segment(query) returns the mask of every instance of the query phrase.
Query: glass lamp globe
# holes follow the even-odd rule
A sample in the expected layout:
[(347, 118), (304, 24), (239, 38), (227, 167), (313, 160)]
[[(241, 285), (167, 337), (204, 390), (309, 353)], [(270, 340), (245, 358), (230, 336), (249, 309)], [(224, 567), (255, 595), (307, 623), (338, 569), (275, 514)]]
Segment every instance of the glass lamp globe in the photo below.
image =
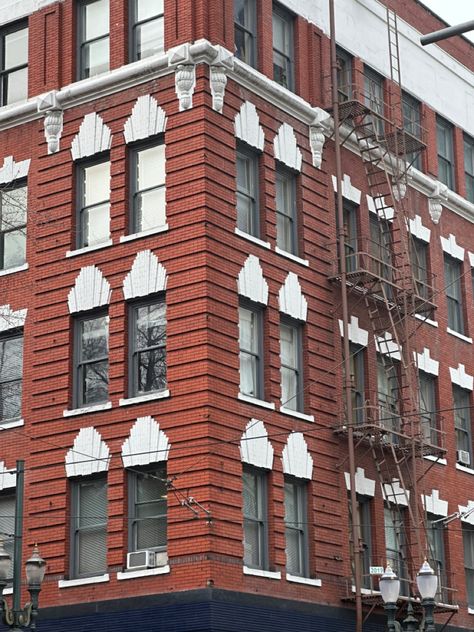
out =
[(417, 575), (417, 585), (422, 599), (434, 599), (438, 588), (438, 578), (427, 561), (425, 560)]
[(26, 573), (28, 585), (40, 585), (43, 581), (46, 569), (46, 563), (44, 559), (40, 556), (38, 547), (35, 545), (31, 556), (28, 560), (25, 565), (26, 569)]
[(384, 573), (381, 577), (379, 581), (379, 589), (384, 603), (396, 603), (398, 599), (399, 595), (400, 587), (400, 581), (397, 576), (394, 572), (388, 563)]

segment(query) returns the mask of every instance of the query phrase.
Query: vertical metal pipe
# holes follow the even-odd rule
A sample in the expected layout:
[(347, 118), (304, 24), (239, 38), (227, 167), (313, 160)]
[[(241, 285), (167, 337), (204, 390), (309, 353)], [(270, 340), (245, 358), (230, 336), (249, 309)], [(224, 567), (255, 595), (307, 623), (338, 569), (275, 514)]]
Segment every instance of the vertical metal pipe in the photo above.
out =
[(24, 460), (16, 460), (16, 486), (15, 509), (14, 552), (13, 577), (13, 610), (16, 621), (17, 615), (21, 609), (21, 582), (22, 560), (22, 546), (23, 524), (24, 479)]
[(356, 602), (356, 632), (362, 632), (361, 570), (358, 515), (355, 476), (355, 461), (353, 427), (353, 416), (351, 390), (348, 304), (346, 276), (345, 240), (343, 205), (341, 184), (342, 175), (340, 136), (339, 103), (337, 85), (337, 66), (335, 32), (335, 21), (334, 0), (329, 0), (330, 28), (331, 62), (332, 105), (334, 124), (336, 172), (337, 188), (338, 251), (341, 279), (343, 330), (344, 378), (344, 390), (345, 402), (348, 420), (348, 455), (350, 482), (350, 499), (352, 519), (352, 532), (354, 563), (355, 596)]

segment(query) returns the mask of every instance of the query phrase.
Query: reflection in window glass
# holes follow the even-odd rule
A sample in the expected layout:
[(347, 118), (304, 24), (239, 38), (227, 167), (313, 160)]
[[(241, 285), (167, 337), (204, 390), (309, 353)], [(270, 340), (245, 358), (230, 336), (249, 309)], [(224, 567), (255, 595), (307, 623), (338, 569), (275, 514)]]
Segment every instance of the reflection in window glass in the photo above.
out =
[(76, 391), (76, 407), (106, 402), (108, 398), (109, 364), (108, 357), (108, 316), (104, 315), (95, 317), (78, 319), (77, 326), (76, 379), (77, 384)]
[(85, 0), (79, 6), (80, 42), (80, 79), (91, 77), (109, 70), (109, 0)]
[(25, 25), (20, 28), (6, 28), (0, 31), (0, 105), (6, 105), (26, 100), (28, 95), (28, 29)]
[(91, 246), (105, 242), (110, 238), (110, 161), (106, 161), (96, 164), (79, 167), (80, 206), (79, 211), (79, 232), (77, 242), (78, 247)]
[(160, 144), (147, 148), (136, 150), (132, 157), (132, 181), (131, 185), (133, 198), (132, 203), (132, 231), (136, 233), (166, 225), (165, 154), (165, 144)]
[(23, 265), (26, 260), (26, 229), (27, 207), (27, 185), (23, 185), (10, 188), (6, 187), (0, 191), (0, 269), (7, 269)]
[(132, 372), (133, 389), (132, 395), (136, 396), (165, 389), (167, 384), (166, 373), (166, 307), (164, 299), (150, 304), (134, 306), (132, 307), (133, 333)]
[(131, 11), (132, 17), (132, 40), (133, 44), (132, 59), (135, 60), (142, 59), (147, 57), (164, 51), (164, 5), (163, 0), (131, 0), (132, 7)]

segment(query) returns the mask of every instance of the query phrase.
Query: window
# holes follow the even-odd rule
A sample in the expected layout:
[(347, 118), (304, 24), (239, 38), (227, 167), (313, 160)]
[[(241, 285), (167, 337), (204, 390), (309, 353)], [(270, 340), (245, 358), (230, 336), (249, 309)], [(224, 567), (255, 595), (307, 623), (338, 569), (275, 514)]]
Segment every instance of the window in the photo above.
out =
[(452, 330), (464, 335), (464, 323), (463, 306), (461, 282), (462, 270), (462, 263), (459, 261), (445, 254), (444, 259), (445, 284), (448, 312), (448, 327)]
[(131, 231), (137, 233), (165, 226), (166, 222), (166, 198), (165, 179), (166, 175), (165, 164), (165, 144), (159, 144), (132, 150), (131, 156), (131, 170), (132, 212)]
[(466, 197), (470, 202), (474, 203), (474, 139), (464, 134), (464, 165), (465, 175), (466, 193)]
[(425, 242), (415, 237), (411, 236), (410, 243), (410, 253), (411, 263), (414, 279), (416, 293), (420, 297), (427, 300), (431, 300), (431, 291), (430, 276), (428, 270), (428, 244)]
[(108, 398), (108, 375), (109, 371), (108, 350), (108, 323), (110, 318), (105, 314), (82, 317), (76, 320), (75, 386), (75, 407), (88, 406), (106, 402)]
[(27, 185), (25, 183), (15, 185), (10, 188), (6, 187), (0, 189), (0, 269), (8, 269), (20, 266), (24, 264), (26, 260), (26, 232), (27, 210)]
[[(457, 458), (458, 462), (471, 467), (474, 466), (472, 447), (472, 435), (470, 409), (470, 392), (456, 385), (453, 385), (454, 425), (455, 423)], [(465, 454), (460, 454), (461, 450)]]
[(463, 543), (464, 553), (464, 561), (467, 599), (469, 608), (474, 608), (474, 527), (466, 522), (462, 522)]
[(256, 0), (234, 0), (234, 23), (235, 51), (236, 57), (251, 66), (256, 67), (257, 63), (256, 38)]
[(365, 383), (364, 374), (365, 370), (364, 365), (364, 349), (357, 345), (350, 343), (349, 351), (350, 355), (349, 361), (350, 363), (351, 393), (353, 422), (357, 424), (362, 424), (365, 419)]
[[(370, 589), (372, 580), (370, 573), (370, 567), (372, 564), (372, 535), (371, 524), (372, 520), (371, 513), (371, 498), (366, 496), (357, 495), (357, 523), (358, 543), (361, 553), (360, 557), (361, 585), (364, 588)], [(350, 533), (350, 538), (351, 560), (354, 560), (354, 544), (352, 540), (352, 521), (351, 504), (349, 501)], [(354, 566), (351, 571), (354, 573)]]
[(22, 384), (23, 346), (23, 334), (15, 333), (17, 334), (7, 335), (0, 337), (0, 423), (6, 421), (21, 418)]
[(444, 603), (448, 603), (449, 598), (445, 589), (447, 585), (446, 562), (445, 556), (444, 537), (444, 529), (442, 517), (428, 513), (427, 518), (428, 561), (438, 578), (438, 590), (434, 600)]
[[(405, 92), (402, 92), (402, 99), (403, 121), (403, 126), (406, 133), (417, 139), (422, 139), (421, 114), (421, 105), (419, 101)], [(409, 153), (406, 156), (407, 159), (415, 168), (420, 169), (422, 168), (421, 161), (421, 156), (419, 152)]]
[(77, 248), (92, 246), (106, 242), (110, 237), (110, 163), (108, 160), (91, 164), (78, 165), (78, 180), (79, 202)]
[(266, 472), (254, 468), (250, 468), (245, 467), (243, 473), (243, 527), (244, 565), (251, 568), (268, 569), (267, 530), (267, 476)]
[(79, 79), (82, 79), (94, 76), (109, 70), (109, 0), (84, 0), (78, 4), (79, 16), (78, 22), (79, 26)]
[(151, 3), (150, 0), (131, 0), (130, 10), (132, 29), (132, 60), (135, 61), (164, 51), (164, 0), (155, 0)]
[(138, 396), (163, 390), (167, 387), (166, 366), (166, 302), (162, 298), (151, 303), (142, 303), (131, 306), (131, 374), (130, 379), (132, 396)]
[(443, 183), (447, 185), (450, 189), (454, 190), (454, 160), (453, 137), (453, 126), (447, 121), (438, 116), (436, 117), (437, 133), (438, 174), (438, 179)]
[(369, 221), (370, 223), (370, 249), (372, 272), (376, 276), (387, 281), (389, 283), (382, 283), (377, 286), (380, 291), (384, 291), (388, 299), (392, 299), (392, 288), (390, 284), (392, 280), (392, 273), (393, 269), (392, 264), (391, 229), (391, 225), (389, 221), (382, 219), (371, 213)]
[[(396, 363), (379, 353), (377, 355), (377, 377), (378, 399), (378, 410), (380, 425), (385, 429), (396, 432), (400, 432), (400, 417), (398, 387), (398, 367)], [(394, 443), (398, 443), (398, 436), (395, 434), (388, 434), (385, 438), (387, 442)]]
[(405, 539), (404, 520), (404, 513), (403, 509), (394, 504), (384, 507), (385, 545), (385, 558), (401, 581), (400, 590), (400, 595), (408, 595), (407, 571), (404, 556)]
[(11, 104), (26, 100), (28, 96), (28, 26), (24, 23), (0, 29), (0, 106)]
[(0, 496), (0, 537), (3, 541), (5, 551), (10, 555), (11, 559), (10, 571), (7, 577), (8, 579), (13, 578), (14, 535), (15, 531), (15, 494), (9, 493), (2, 493)]
[(297, 254), (297, 237), (296, 214), (296, 176), (287, 170), (277, 165), (276, 174), (276, 212), (277, 218), (277, 247), (288, 253)]
[(290, 90), (294, 90), (294, 85), (293, 58), (294, 54), (293, 35), (293, 16), (279, 6), (274, 5), (272, 18), (273, 28), (273, 77), (276, 82)]
[(238, 229), (248, 234), (255, 236), (259, 236), (259, 216), (258, 175), (258, 158), (256, 154), (239, 146), (237, 150), (237, 225)]
[(259, 399), (263, 399), (263, 366), (261, 361), (263, 349), (262, 348), (262, 315), (260, 311), (246, 304), (239, 307), (239, 322), (240, 376), (240, 392), (245, 395)]
[(337, 68), (337, 80), (339, 101), (343, 102), (351, 99), (353, 91), (352, 66), (353, 59), (351, 55), (337, 46), (336, 52)]
[[(344, 198), (343, 199), (343, 210), (344, 232), (344, 241), (346, 261), (346, 272), (350, 273), (356, 271), (358, 268), (358, 260), (357, 251), (358, 247), (357, 232), (357, 213), (359, 207)], [(337, 203), (336, 199), (336, 224), (338, 229)], [(337, 236), (339, 239), (339, 232)]]
[(383, 134), (384, 130), (384, 78), (372, 69), (364, 65), (364, 96), (365, 104), (376, 115), (372, 118), (375, 130), (378, 134)]
[(70, 572), (71, 576), (77, 578), (87, 576), (103, 574), (107, 569), (107, 484), (105, 476), (73, 481), (71, 493), (72, 506), (71, 527), (71, 565)]
[(280, 354), (281, 366), (280, 370), (281, 374), (281, 398), (282, 406), (291, 410), (303, 412), (303, 400), (302, 349), (302, 335), (301, 326), (295, 324), (289, 321), (285, 321), (280, 323)]
[(162, 465), (146, 471), (129, 471), (129, 511), (130, 515), (129, 530), (129, 551), (135, 551), (149, 549), (165, 552), (167, 544), (167, 493), (166, 466)]
[(436, 409), (435, 382), (435, 377), (423, 371), (419, 371), (419, 397), (420, 415), (422, 436), (424, 441), (433, 445), (439, 445)]
[(287, 573), (296, 576), (307, 577), (309, 573), (308, 564), (308, 560), (309, 556), (308, 552), (307, 519), (307, 483), (290, 477), (285, 477), (284, 488), (285, 520), (286, 558), (286, 567)]

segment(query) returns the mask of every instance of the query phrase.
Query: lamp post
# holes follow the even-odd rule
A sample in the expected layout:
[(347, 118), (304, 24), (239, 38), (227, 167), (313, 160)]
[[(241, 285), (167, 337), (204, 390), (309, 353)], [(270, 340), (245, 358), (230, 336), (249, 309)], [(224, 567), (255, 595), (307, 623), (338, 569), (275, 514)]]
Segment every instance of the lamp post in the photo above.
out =
[(36, 630), (36, 619), (38, 612), (38, 598), (46, 568), (46, 561), (40, 556), (38, 548), (36, 544), (31, 555), (25, 565), (28, 589), (31, 599), (22, 609), (10, 608), (3, 596), (3, 592), (7, 584), (9, 577), (11, 565), (11, 557), (5, 550), (2, 539), (0, 542), (0, 612), (3, 623), (9, 627), (12, 632), (20, 632), (25, 629)]
[(400, 581), (388, 563), (384, 573), (379, 580), (379, 587), (387, 616), (389, 632), (422, 632), (435, 632), (434, 619), (433, 615), (435, 603), (435, 597), (438, 587), (438, 578), (427, 561), (425, 560), (417, 575), (417, 585), (421, 598), (421, 602), (424, 612), (424, 625), (422, 629), (416, 620), (413, 616), (413, 610), (410, 601), (408, 605), (408, 614), (403, 622), (403, 626), (395, 620), (396, 608), (396, 604), (399, 597), (400, 585)]

